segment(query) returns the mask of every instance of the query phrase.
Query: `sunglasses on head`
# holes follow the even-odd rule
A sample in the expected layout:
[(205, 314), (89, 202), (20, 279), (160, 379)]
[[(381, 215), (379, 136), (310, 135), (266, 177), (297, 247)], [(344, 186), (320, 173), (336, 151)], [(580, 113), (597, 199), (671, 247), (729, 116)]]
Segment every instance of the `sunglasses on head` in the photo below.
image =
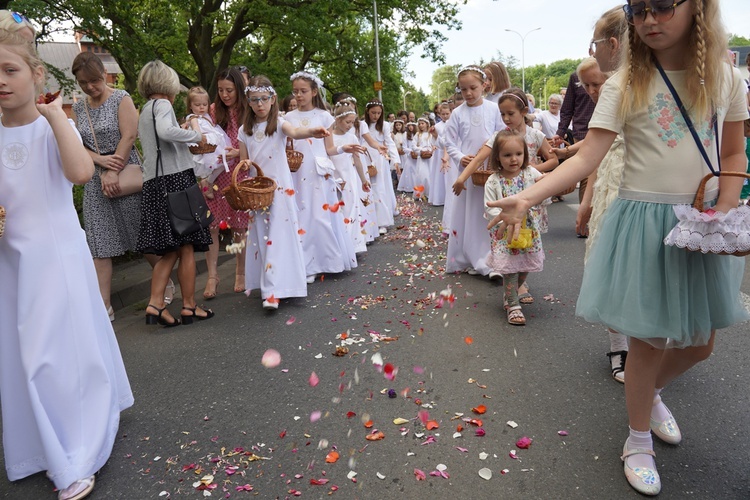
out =
[(26, 22), (26, 23), (30, 23), (29, 19), (24, 15), (17, 12), (11, 12), (11, 15), (14, 21), (19, 24)]
[(651, 0), (650, 7), (647, 7), (645, 2), (640, 2), (624, 5), (623, 9), (626, 15), (628, 22), (633, 25), (639, 25), (645, 22), (648, 13), (650, 13), (656, 22), (666, 22), (672, 19), (675, 12), (675, 8), (688, 0)]

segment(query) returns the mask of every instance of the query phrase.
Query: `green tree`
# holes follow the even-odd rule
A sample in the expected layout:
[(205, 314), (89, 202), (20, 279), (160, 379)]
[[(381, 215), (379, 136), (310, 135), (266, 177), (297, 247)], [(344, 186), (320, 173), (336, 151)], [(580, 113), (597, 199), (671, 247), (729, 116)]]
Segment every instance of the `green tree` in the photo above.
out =
[[(376, 78), (372, 29), (372, 2), (364, 0), (16, 0), (10, 7), (24, 12), (41, 25), (43, 37), (57, 30), (60, 22), (67, 23), (86, 33), (98, 44), (109, 51), (120, 65), (126, 88), (133, 93), (139, 69), (149, 60), (158, 58), (175, 68), (184, 86), (203, 85), (214, 96), (216, 74), (230, 65), (246, 65), (255, 73), (264, 72), (286, 92), (283, 82), (290, 74), (302, 69), (317, 71), (333, 89), (352, 91), (361, 98), (373, 95), (372, 85)], [(427, 58), (441, 60), (440, 46), (446, 37), (440, 31), (461, 28), (456, 15), (466, 0), (379, 0), (378, 5), (384, 97), (387, 106), (396, 106), (401, 95), (402, 77), (407, 53), (419, 45)]]
[(732, 47), (739, 47), (750, 46), (750, 39), (742, 36), (730, 33), (729, 38), (728, 45)]

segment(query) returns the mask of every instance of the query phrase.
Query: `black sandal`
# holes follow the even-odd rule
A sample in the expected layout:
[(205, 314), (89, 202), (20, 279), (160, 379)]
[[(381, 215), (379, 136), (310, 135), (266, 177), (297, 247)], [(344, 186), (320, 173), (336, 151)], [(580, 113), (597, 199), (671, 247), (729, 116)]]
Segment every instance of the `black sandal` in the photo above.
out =
[(166, 328), (173, 327), (177, 326), (181, 324), (179, 320), (175, 318), (172, 322), (167, 321), (166, 319), (162, 317), (163, 312), (167, 309), (166, 306), (161, 309), (151, 304), (146, 307), (150, 307), (157, 311), (158, 311), (158, 315), (153, 314), (146, 312), (146, 325), (154, 325), (158, 324)]
[(617, 351), (609, 352), (606, 354), (610, 360), (610, 366), (613, 355), (614, 356), (620, 355), (620, 361), (619, 365), (611, 369), (612, 376), (617, 382), (624, 383), (624, 378), (618, 378), (617, 375), (625, 372), (625, 368), (628, 351), (623, 350), (621, 351)]
[(193, 308), (183, 307), (182, 310), (187, 310), (192, 312), (191, 316), (182, 314), (181, 316), (183, 324), (188, 325), (192, 324), (194, 320), (200, 320), (198, 321), (206, 320), (211, 318), (215, 315), (213, 311), (209, 309), (205, 309), (206, 316), (201, 316), (196, 314), (197, 307)]

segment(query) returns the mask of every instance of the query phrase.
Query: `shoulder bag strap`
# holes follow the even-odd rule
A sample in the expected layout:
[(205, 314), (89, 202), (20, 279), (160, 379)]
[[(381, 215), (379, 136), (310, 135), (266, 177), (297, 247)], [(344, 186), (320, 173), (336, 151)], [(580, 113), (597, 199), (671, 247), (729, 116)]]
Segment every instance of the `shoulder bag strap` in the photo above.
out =
[(156, 141), (157, 152), (156, 175), (157, 179), (159, 176), (159, 168), (161, 168), (161, 175), (163, 178), (163, 166), (161, 154), (160, 143), (156, 125), (155, 115), (155, 111), (156, 99), (152, 99), (152, 116), (154, 129), (154, 133)]
[(93, 138), (97, 154), (101, 155), (94, 129), (90, 114), (89, 112), (88, 99), (84, 99), (84, 107), (88, 120), (89, 125)]
[(661, 76), (675, 100), (685, 121), (696, 144), (704, 160), (713, 174), (719, 177), (721, 170), (721, 157), (719, 147), (718, 120), (716, 112), (713, 114), (712, 118), (715, 135), (715, 141), (717, 153), (718, 165), (718, 171), (715, 170), (699, 137), (692, 121), (680, 97), (659, 62), (657, 60), (656, 64)]

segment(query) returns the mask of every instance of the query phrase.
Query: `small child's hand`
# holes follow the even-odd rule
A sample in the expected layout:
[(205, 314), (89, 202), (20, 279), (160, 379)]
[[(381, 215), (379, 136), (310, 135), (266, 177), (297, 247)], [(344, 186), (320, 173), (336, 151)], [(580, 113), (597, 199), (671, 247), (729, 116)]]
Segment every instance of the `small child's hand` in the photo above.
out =
[(475, 155), (466, 155), (462, 157), (460, 161), (461, 166), (465, 167), (474, 159)]
[(317, 138), (324, 138), (330, 136), (330, 131), (327, 129), (323, 127), (316, 127), (311, 129), (311, 133), (312, 137)]
[(371, 185), (370, 182), (366, 181), (362, 183), (362, 188), (364, 192), (368, 192), (369, 193), (371, 189)]
[(466, 189), (464, 182), (462, 182), (458, 180), (456, 180), (453, 185), (452, 189), (454, 194), (458, 197), (460, 195), (462, 191)]
[(45, 95), (40, 95), (36, 103), (37, 110), (46, 118), (48, 118), (59, 112), (63, 112), (62, 103), (63, 100), (60, 96), (60, 91), (53, 94), (49, 93)]
[(200, 179), (199, 181), (199, 185), (206, 199), (214, 199), (214, 193), (211, 185), (208, 181), (207, 179)]

